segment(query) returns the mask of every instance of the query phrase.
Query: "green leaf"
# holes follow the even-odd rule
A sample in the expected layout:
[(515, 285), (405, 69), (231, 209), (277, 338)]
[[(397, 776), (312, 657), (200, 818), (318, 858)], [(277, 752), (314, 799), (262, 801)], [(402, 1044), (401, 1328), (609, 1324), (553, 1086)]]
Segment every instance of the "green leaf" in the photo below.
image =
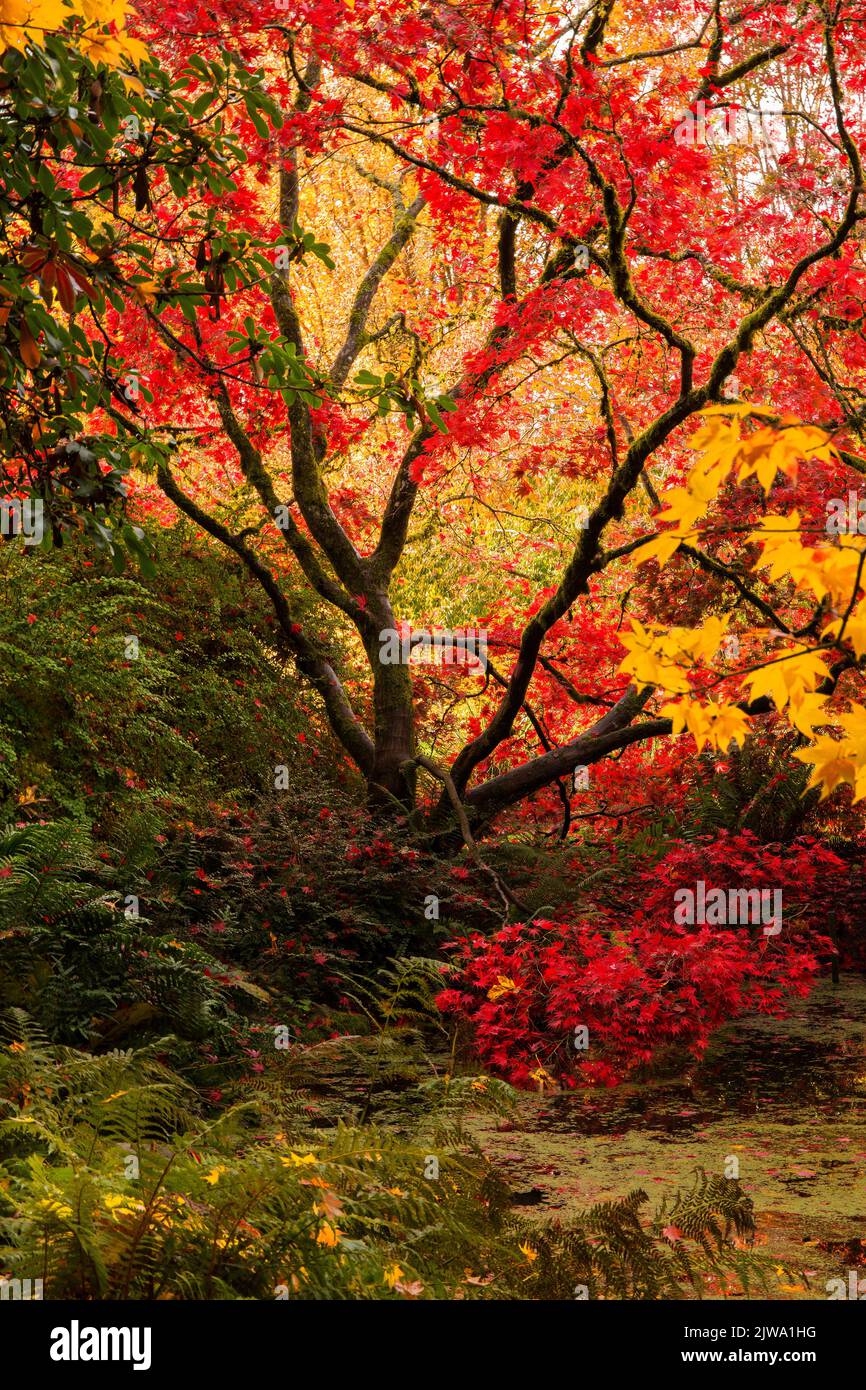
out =
[(258, 135), (263, 139), (268, 139), (270, 132), (267, 124), (257, 109), (253, 100), (248, 94), (244, 98), (244, 103), (249, 117)]
[(425, 409), (428, 416), (438, 431), (442, 433), (447, 433), (447, 427), (437, 406), (430, 400), (425, 403)]

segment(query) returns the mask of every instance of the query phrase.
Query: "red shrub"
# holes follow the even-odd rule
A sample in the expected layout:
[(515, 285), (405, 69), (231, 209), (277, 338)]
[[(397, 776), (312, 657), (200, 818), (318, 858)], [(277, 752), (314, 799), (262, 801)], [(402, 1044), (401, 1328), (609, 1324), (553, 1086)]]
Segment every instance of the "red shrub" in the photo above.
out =
[[(634, 875), (623, 888), (621, 906), (584, 909), (577, 920), (510, 925), (488, 938), (478, 934), (451, 943), (460, 969), (457, 985), (439, 995), (439, 1008), (469, 1021), (478, 1054), (485, 1063), (520, 1086), (552, 1078), (564, 1084), (613, 1084), (637, 1067), (651, 1061), (663, 1046), (676, 1043), (699, 1054), (718, 1025), (746, 1012), (780, 1013), (788, 998), (805, 995), (832, 947), (824, 934), (827, 912), (849, 871), (841, 859), (811, 840), (785, 847), (763, 846), (750, 834), (720, 834), (709, 844), (677, 845), (657, 864)], [(675, 918), (675, 889), (694, 886), (699, 879), (709, 888), (781, 888), (784, 916), (780, 933), (768, 936), (761, 925), (679, 925)], [(575, 1030), (588, 1029), (588, 1048)]]

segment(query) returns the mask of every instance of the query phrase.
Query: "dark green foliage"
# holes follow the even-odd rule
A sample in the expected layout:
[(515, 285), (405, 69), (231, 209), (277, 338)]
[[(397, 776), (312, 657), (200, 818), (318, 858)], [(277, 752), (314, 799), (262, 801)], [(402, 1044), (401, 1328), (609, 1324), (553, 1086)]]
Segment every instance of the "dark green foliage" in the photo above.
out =
[[(273, 649), (269, 614), (248, 579), (190, 544), (180, 529), (158, 537), (161, 596), (144, 580), (101, 572), (86, 549), (69, 546), (50, 555), (28, 555), (9, 543), (0, 549), (0, 816), (56, 817), (61, 814), (91, 820), (102, 839), (140, 863), (153, 861), (156, 835), (171, 823), (211, 820), (220, 808), (245, 803), (273, 785), (274, 765), (285, 764), (296, 774), (302, 748), (296, 738), (304, 725), (296, 682)], [(138, 658), (131, 657), (130, 637), (138, 640)]]
[(806, 792), (810, 769), (789, 755), (801, 740), (789, 732), (769, 744), (752, 737), (741, 748), (733, 744), (721, 768), (716, 759), (700, 761), (695, 787), (695, 834), (714, 829), (749, 830), (766, 842), (788, 842), (805, 831), (817, 805), (818, 791)]
[[(327, 808), (322, 808), (318, 789), (303, 789), (260, 799), (255, 812), (225, 818), (212, 830), (178, 832), (164, 848), (159, 871), (169, 914), (211, 949), (246, 968), (253, 969), (263, 985), (315, 1017), (324, 1005), (339, 1007), (349, 979), (396, 956), (430, 951), (463, 923), (496, 922), (496, 913), (475, 889), (460, 861), (454, 864), (436, 858), (398, 823), (382, 830), (348, 794), (332, 787)], [(430, 915), (434, 898), (439, 916)]]
[(67, 1041), (86, 1041), (103, 1046), (135, 1028), (166, 1020), (184, 1037), (217, 1039), (229, 1036), (229, 1014), (223, 991), (216, 982), (217, 963), (194, 944), (182, 943), (149, 930), (148, 922), (133, 915), (134, 901), (124, 900), (110, 885), (109, 871), (94, 853), (88, 830), (71, 821), (57, 824), (11, 827), (0, 833), (0, 979), (3, 1002), (31, 1009), (51, 1039)]
[[(685, 1297), (703, 1289), (707, 1278), (714, 1282), (723, 1271), (748, 1293), (755, 1284), (765, 1287), (772, 1265), (746, 1248), (755, 1231), (753, 1205), (738, 1183), (696, 1171), (693, 1187), (663, 1204), (647, 1219), (643, 1210), (650, 1198), (639, 1188), (618, 1200), (595, 1205), (568, 1227), (550, 1226), (530, 1240), (537, 1255), (531, 1296), (539, 1298), (567, 1297), (652, 1299)], [(561, 1291), (574, 1279), (574, 1286), (568, 1294)], [(738, 1237), (738, 1247), (732, 1246), (731, 1237)]]

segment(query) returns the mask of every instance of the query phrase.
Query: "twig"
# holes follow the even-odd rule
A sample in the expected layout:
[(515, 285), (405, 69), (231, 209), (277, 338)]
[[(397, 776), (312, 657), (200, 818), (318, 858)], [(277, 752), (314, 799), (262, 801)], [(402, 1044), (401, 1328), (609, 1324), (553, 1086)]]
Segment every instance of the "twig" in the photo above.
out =
[(505, 918), (507, 919), (509, 905), (515, 905), (530, 921), (533, 916), (530, 908), (516, 896), (496, 871), (483, 860), (474, 839), (464, 805), (461, 801), (449, 771), (424, 754), (417, 754), (414, 758), (401, 765), (401, 771), (417, 766), (423, 767), (444, 785), (456, 817), (461, 834), (467, 849), (474, 863), (491, 878), (505, 906)]

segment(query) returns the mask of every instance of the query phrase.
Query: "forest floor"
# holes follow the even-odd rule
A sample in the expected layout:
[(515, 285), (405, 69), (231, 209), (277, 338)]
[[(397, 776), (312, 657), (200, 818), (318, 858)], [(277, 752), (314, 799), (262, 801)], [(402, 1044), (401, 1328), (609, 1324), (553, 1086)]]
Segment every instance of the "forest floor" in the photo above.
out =
[(567, 1219), (570, 1212), (642, 1187), (653, 1199), (690, 1185), (695, 1168), (723, 1175), (736, 1157), (743, 1186), (754, 1202), (762, 1251), (799, 1272), (794, 1278), (780, 1271), (774, 1298), (824, 1297), (828, 1278), (847, 1278), (851, 1268), (866, 1278), (866, 979), (845, 975), (838, 986), (824, 981), (807, 1000), (799, 1001), (784, 1020), (749, 1016), (717, 1033), (703, 1059), (675, 1077), (610, 1089), (521, 1096), (513, 1118), (477, 1117), (470, 1127), (484, 1151), (511, 1183), (530, 1214)]

